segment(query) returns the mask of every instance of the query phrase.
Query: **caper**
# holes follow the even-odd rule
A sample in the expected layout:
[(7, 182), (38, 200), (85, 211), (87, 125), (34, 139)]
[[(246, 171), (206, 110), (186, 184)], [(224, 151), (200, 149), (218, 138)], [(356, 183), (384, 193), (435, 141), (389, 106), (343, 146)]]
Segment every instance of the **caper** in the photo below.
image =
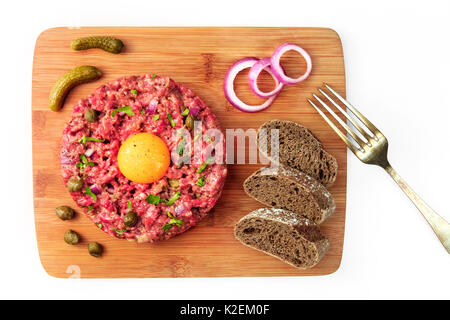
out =
[(101, 256), (103, 252), (103, 248), (102, 245), (96, 242), (90, 242), (88, 245), (88, 251), (90, 255), (95, 257), (99, 257)]
[(84, 116), (85, 120), (92, 123), (97, 121), (98, 115), (97, 111), (93, 109), (87, 109), (84, 114)]
[(67, 185), (69, 192), (75, 192), (81, 190), (83, 186), (83, 179), (79, 177), (69, 178)]
[(174, 188), (178, 188), (179, 186), (179, 180), (177, 179), (170, 179), (169, 177), (168, 182), (170, 187)]
[(186, 127), (190, 129), (191, 130), (195, 129), (194, 128), (194, 123), (196, 119), (190, 114), (186, 117), (185, 122)]
[(68, 244), (72, 245), (76, 245), (79, 241), (80, 237), (79, 237), (78, 233), (72, 230), (67, 230), (64, 235), (64, 241)]
[(129, 211), (125, 216), (123, 220), (124, 225), (127, 227), (134, 227), (138, 221), (138, 217), (136, 213), (132, 211)]
[(60, 206), (56, 208), (56, 215), (62, 220), (68, 220), (72, 219), (74, 215), (74, 211), (71, 207), (65, 206)]

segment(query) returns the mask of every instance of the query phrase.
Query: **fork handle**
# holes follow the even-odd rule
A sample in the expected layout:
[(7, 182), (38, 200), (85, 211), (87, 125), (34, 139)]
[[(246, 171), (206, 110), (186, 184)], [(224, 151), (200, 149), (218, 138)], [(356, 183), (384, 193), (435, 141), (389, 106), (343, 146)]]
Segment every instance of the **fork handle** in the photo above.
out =
[(439, 215), (424, 202), (409, 186), (398, 174), (389, 164), (383, 169), (385, 169), (402, 190), (410, 199), (422, 214), (429, 224), (438, 238), (449, 254), (450, 254), (450, 224), (443, 218)]

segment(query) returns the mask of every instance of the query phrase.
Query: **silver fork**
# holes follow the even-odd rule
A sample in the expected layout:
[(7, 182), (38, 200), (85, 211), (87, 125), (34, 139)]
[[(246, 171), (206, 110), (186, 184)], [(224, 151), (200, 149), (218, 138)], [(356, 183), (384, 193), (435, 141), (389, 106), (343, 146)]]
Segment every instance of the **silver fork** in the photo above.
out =
[(371, 164), (380, 166), (389, 174), (402, 190), (407, 195), (430, 225), (436, 235), (449, 254), (450, 254), (450, 224), (427, 205), (408, 185), (398, 174), (389, 163), (387, 158), (388, 142), (385, 136), (365, 117), (340, 95), (328, 85), (324, 84), (331, 94), (350, 110), (353, 115), (367, 128), (364, 129), (337, 103), (323, 90), (319, 88), (319, 92), (335, 107), (342, 113), (357, 130), (356, 132), (349, 127), (319, 96), (313, 93), (313, 96), (337, 121), (346, 130), (353, 140), (353, 142), (337, 127), (311, 99), (307, 100), (318, 112), (346, 144), (351, 151), (355, 154), (358, 159), (367, 164)]

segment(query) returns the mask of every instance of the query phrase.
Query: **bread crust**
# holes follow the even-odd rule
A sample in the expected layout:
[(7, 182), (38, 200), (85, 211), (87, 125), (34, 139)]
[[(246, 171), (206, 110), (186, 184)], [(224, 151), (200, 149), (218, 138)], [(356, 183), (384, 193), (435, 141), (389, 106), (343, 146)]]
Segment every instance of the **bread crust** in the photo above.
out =
[[(283, 165), (304, 172), (317, 180), (326, 187), (332, 186), (336, 180), (338, 167), (337, 160), (323, 148), (322, 144), (314, 134), (307, 128), (297, 123), (290, 121), (273, 119), (260, 126), (258, 133), (259, 149), (262, 154), (274, 163)], [(271, 129), (278, 129), (280, 142), (279, 157), (278, 161), (269, 155), (271, 155), (270, 135)], [(261, 135), (261, 130), (267, 130), (267, 139), (263, 139)]]
[[(243, 244), (249, 247), (265, 253), (281, 260), (297, 268), (304, 269), (311, 268), (318, 264), (328, 250), (329, 246), (329, 241), (322, 234), (318, 226), (313, 222), (303, 217), (299, 217), (294, 213), (287, 210), (272, 208), (262, 208), (251, 212), (239, 220), (235, 227), (235, 237)], [(290, 258), (283, 258), (282, 254), (277, 254), (274, 250), (270, 251), (250, 243), (249, 238), (245, 233), (245, 226), (252, 225), (257, 220), (264, 222), (267, 228), (273, 224), (282, 226), (283, 225), (298, 237), (297, 247), (292, 250)], [(310, 257), (308, 261), (304, 260), (300, 261), (296, 258), (295, 251), (300, 252), (303, 256)], [(259, 237), (262, 233), (256, 233), (254, 237)], [(284, 243), (279, 243), (279, 248), (283, 247)], [(304, 252), (306, 247), (310, 251)]]
[[(303, 172), (290, 168), (285, 167), (280, 165), (279, 167), (264, 167), (256, 171), (244, 181), (244, 189), (247, 194), (254, 199), (266, 205), (274, 207), (278, 207), (292, 211), (300, 216), (304, 216), (318, 224), (322, 223), (334, 212), (336, 207), (335, 202), (330, 192), (321, 184), (316, 180)], [(297, 201), (313, 201), (309, 205), (310, 212), (301, 211), (301, 209), (296, 208), (296, 202), (286, 200), (284, 206), (278, 205), (273, 205), (274, 201), (278, 201), (278, 199), (274, 199), (262, 197), (258, 197), (257, 191), (266, 195), (270, 194), (267, 188), (276, 189), (281, 196), (289, 197), (290, 194), (285, 194), (293, 184), (295, 189), (299, 190), (304, 198)], [(264, 185), (258, 184), (253, 182), (256, 180), (266, 183)], [(264, 190), (255, 190), (255, 188), (260, 188)], [(259, 187), (254, 186), (259, 185)]]

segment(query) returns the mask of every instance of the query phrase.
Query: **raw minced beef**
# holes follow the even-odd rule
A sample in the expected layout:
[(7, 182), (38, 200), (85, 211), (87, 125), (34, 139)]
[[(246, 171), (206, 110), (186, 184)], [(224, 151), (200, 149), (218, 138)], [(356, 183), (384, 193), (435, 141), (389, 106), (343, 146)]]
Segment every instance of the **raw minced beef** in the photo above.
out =
[[(153, 242), (166, 239), (183, 232), (195, 225), (213, 208), (220, 196), (227, 173), (226, 164), (214, 163), (208, 164), (202, 173), (196, 173), (201, 165), (197, 163), (178, 165), (172, 162), (163, 178), (150, 184), (141, 184), (130, 181), (120, 172), (117, 161), (117, 154), (120, 146), (129, 136), (142, 132), (148, 132), (163, 138), (170, 152), (180, 143), (180, 136), (174, 135), (173, 131), (185, 127), (183, 111), (188, 108), (194, 113), (197, 121), (201, 121), (201, 133), (213, 128), (220, 129), (216, 117), (200, 98), (189, 89), (168, 78), (151, 75), (125, 77), (101, 86), (91, 95), (79, 101), (74, 107), (71, 119), (64, 128), (62, 141), (61, 158), (62, 174), (65, 184), (71, 178), (79, 177), (83, 179), (83, 188), (76, 192), (71, 192), (71, 196), (93, 222), (104, 231), (116, 237), (145, 242)], [(138, 223), (133, 227), (126, 228), (123, 221), (126, 214), (132, 210), (138, 215)], [(84, 113), (89, 108), (97, 110), (98, 120), (92, 123), (85, 120)], [(131, 106), (134, 116), (121, 112), (112, 117), (112, 110), (125, 106)], [(163, 201), (156, 205), (144, 200), (150, 195), (158, 196)], [(207, 147), (211, 140), (201, 139), (203, 161), (205, 161)], [(163, 200), (179, 194), (179, 198), (171, 205), (166, 204)], [(179, 187), (170, 187), (168, 179), (178, 179)], [(104, 142), (92, 141), (79, 142), (85, 136), (101, 140)], [(200, 177), (205, 177), (205, 186), (200, 186), (195, 184)], [(96, 193), (96, 198), (86, 193), (86, 186)], [(81, 167), (77, 163), (83, 163), (82, 154), (90, 164)], [(174, 126), (169, 122), (168, 113), (173, 118)], [(194, 136), (190, 130), (191, 140), (193, 150)], [(225, 139), (223, 138), (223, 150), (225, 155)]]

